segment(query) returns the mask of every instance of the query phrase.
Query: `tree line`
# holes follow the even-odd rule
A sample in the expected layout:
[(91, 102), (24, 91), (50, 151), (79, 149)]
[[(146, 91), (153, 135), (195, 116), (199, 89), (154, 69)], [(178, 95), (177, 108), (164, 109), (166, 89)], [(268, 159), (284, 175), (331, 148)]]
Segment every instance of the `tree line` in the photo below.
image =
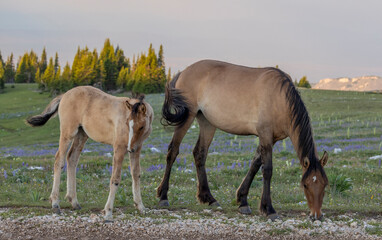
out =
[(128, 91), (140, 93), (150, 93), (163, 92), (165, 84), (168, 78), (171, 78), (171, 69), (169, 68), (166, 75), (163, 48), (161, 44), (158, 52), (150, 45), (147, 53), (142, 53), (135, 57), (131, 60), (124, 55), (124, 51), (117, 46), (116, 48), (110, 43), (110, 39), (106, 39), (103, 48), (99, 55), (96, 49), (90, 51), (88, 47), (82, 48), (78, 48), (71, 66), (67, 63), (62, 69), (60, 65), (58, 53), (48, 61), (46, 49), (44, 48), (40, 57), (32, 50), (24, 54), (18, 61), (15, 67), (13, 52), (4, 62), (0, 51), (0, 88), (4, 88), (4, 83), (31, 83), (36, 82), (41, 90), (57, 93), (66, 91), (76, 86), (85, 85), (94, 85), (106, 90), (113, 90), (122, 88)]

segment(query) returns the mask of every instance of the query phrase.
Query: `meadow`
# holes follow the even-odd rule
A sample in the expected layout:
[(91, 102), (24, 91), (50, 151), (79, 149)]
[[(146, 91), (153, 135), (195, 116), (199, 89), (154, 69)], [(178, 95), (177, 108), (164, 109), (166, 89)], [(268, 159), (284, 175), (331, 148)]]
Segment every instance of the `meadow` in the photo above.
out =
[[(329, 162), (325, 169), (330, 181), (330, 186), (326, 190), (322, 211), (331, 217), (346, 212), (355, 212), (370, 216), (382, 214), (382, 125), (382, 94), (371, 93), (330, 91), (299, 89), (311, 117), (315, 140), (320, 157), (325, 149), (329, 154)], [(40, 113), (51, 100), (49, 93), (39, 93), (35, 84), (16, 84), (14, 88), (7, 84), (4, 94), (0, 94), (0, 207), (33, 207), (33, 211), (50, 212), (49, 196), (52, 187), (54, 155), (58, 147), (59, 129), (59, 118), (51, 119), (45, 126), (37, 128), (28, 127), (23, 120), (29, 116)], [(217, 131), (210, 148), (207, 160), (207, 174), (212, 193), (219, 202), (226, 214), (238, 214), (235, 193), (245, 175), (258, 143), (258, 138), (254, 136), (237, 136)], [(80, 213), (97, 212), (103, 208), (108, 196), (112, 159), (112, 147), (89, 140), (85, 146), (77, 170), (77, 196), (82, 207)], [(308, 207), (300, 183), (302, 170), (290, 140), (286, 139), (276, 144), (273, 151), (274, 168), (271, 188), (273, 205), (281, 215), (308, 213)], [(157, 208), (156, 190), (164, 173), (166, 161), (167, 148), (172, 136), (172, 127), (164, 128), (160, 123), (160, 112), (164, 97), (163, 94), (146, 95), (146, 100), (153, 106), (155, 115), (152, 134), (144, 143), (141, 159), (142, 172), (141, 177), (143, 202), (148, 209)], [(191, 211), (200, 211), (208, 206), (199, 204), (195, 196), (197, 182), (192, 150), (198, 136), (198, 125), (195, 121), (184, 139), (177, 159), (172, 169), (169, 194), (170, 209), (187, 209)], [(122, 181), (116, 197), (116, 207), (128, 213), (136, 212), (133, 206), (129, 161), (126, 156), (123, 166)], [(257, 173), (247, 198), (256, 216), (262, 189), (262, 175)], [(60, 188), (61, 208), (70, 209), (71, 205), (64, 200), (66, 192), (66, 172), (64, 167)]]

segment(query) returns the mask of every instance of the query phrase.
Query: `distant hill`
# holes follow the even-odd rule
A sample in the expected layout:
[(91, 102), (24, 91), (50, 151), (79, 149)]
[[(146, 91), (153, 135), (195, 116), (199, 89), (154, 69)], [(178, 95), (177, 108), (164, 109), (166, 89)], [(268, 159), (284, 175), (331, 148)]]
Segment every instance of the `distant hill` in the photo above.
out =
[(381, 92), (382, 90), (382, 77), (374, 76), (362, 76), (364, 77), (352, 78), (328, 78), (320, 80), (317, 84), (313, 86), (313, 89), (337, 90), (348, 91), (376, 91)]

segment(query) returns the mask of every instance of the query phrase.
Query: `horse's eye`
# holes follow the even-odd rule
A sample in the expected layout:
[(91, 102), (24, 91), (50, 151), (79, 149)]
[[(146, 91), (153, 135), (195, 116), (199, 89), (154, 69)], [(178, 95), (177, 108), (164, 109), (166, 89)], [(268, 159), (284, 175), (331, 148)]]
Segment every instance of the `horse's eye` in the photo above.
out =
[(139, 131), (143, 130), (144, 127), (143, 126), (139, 128)]
[(305, 185), (303, 185), (306, 190), (307, 186), (308, 185), (303, 184)]

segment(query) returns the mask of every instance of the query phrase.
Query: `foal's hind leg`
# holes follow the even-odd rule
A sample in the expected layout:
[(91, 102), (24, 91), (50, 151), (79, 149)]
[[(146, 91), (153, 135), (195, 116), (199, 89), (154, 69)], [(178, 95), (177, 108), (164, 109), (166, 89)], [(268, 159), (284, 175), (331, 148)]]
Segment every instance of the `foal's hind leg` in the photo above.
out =
[(261, 165), (262, 165), (261, 159), (261, 155), (260, 146), (257, 147), (256, 153), (254, 157), (250, 166), (250, 168), (242, 182), (236, 193), (237, 198), (237, 202), (241, 205), (239, 205), (239, 212), (243, 214), (251, 214), (251, 210), (248, 204), (247, 199), (248, 192), (252, 182)]
[(199, 138), (195, 147), (193, 151), (197, 173), (198, 181), (198, 190), (197, 197), (201, 203), (209, 203), (209, 205), (219, 205), (212, 195), (209, 188), (208, 183), (207, 176), (205, 168), (205, 164), (209, 147), (212, 141), (213, 137), (215, 133), (216, 127), (212, 126), (205, 117), (201, 113), (197, 117), (198, 123), (199, 121), (200, 131)]
[(59, 148), (55, 156), (54, 171), (54, 176), (52, 192), (51, 191), (50, 199), (54, 212), (59, 213), (60, 213), (59, 200), (59, 191), (61, 172), (62, 168), (64, 167), (66, 152), (70, 143), (72, 139), (71, 135), (69, 134), (62, 134), (62, 132), (61, 132), (59, 144)]
[(82, 128), (79, 128), (78, 132), (74, 139), (71, 147), (68, 153), (67, 160), (67, 193), (65, 198), (71, 203), (73, 208), (77, 210), (77, 209), (81, 209), (81, 208), (78, 202), (76, 192), (76, 170), (79, 159), (79, 157), (88, 138), (88, 137)]
[(191, 125), (195, 117), (196, 116), (190, 114), (189, 118), (187, 120), (183, 125), (179, 126), (176, 127), (171, 141), (168, 147), (167, 162), (164, 176), (161, 183), (157, 189), (157, 195), (160, 199), (159, 204), (159, 206), (169, 206), (167, 194), (169, 187), (169, 180), (172, 166), (176, 158), (179, 153), (179, 147), (181, 143), (182, 140), (187, 132), (187, 131)]

